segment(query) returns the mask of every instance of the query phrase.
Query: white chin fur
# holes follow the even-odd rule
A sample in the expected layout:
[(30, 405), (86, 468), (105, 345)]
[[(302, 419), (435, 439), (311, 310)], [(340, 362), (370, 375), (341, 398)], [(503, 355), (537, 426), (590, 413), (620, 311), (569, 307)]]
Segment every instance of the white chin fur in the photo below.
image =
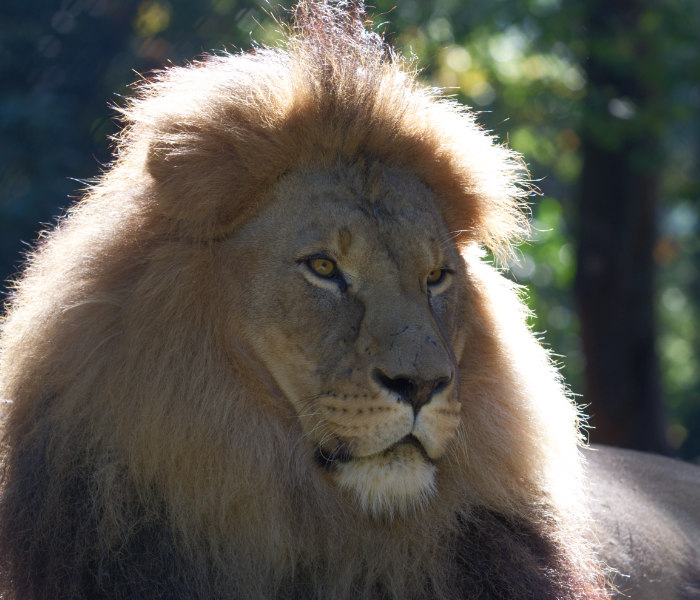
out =
[(426, 502), (435, 491), (435, 475), (436, 467), (425, 459), (418, 449), (408, 445), (402, 445), (387, 453), (361, 458), (338, 464), (334, 472), (334, 477), (338, 485), (352, 494), (365, 512), (374, 516), (392, 516), (396, 513), (404, 513), (411, 509), (417, 509)]

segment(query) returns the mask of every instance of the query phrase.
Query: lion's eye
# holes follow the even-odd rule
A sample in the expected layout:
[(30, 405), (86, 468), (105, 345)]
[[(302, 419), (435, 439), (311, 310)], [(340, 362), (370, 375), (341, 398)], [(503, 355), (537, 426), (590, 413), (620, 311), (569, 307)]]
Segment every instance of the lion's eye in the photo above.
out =
[(324, 278), (334, 278), (337, 274), (337, 265), (333, 260), (323, 257), (308, 259), (307, 263), (310, 269), (317, 275)]
[(430, 271), (427, 277), (427, 283), (430, 287), (438, 284), (444, 279), (446, 271), (445, 269), (434, 269)]

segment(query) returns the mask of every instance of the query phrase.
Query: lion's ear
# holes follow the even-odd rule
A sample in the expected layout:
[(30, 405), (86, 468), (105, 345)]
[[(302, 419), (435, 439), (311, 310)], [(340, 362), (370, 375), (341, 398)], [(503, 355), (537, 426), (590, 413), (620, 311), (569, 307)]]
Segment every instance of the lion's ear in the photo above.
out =
[(148, 208), (167, 230), (194, 239), (210, 239), (229, 234), (257, 209), (263, 193), (296, 158), (294, 149), (300, 145), (284, 134), (289, 128), (282, 125), (287, 122), (285, 95), (289, 91), (276, 53), (262, 51), (257, 54), (213, 57), (189, 66), (168, 69), (139, 87), (137, 97), (120, 111), (126, 126), (120, 138), (125, 159), (139, 161), (138, 170), (149, 174), (152, 188), (148, 195)]
[(240, 141), (202, 128), (180, 126), (176, 130), (161, 134), (152, 139), (147, 153), (145, 167), (152, 177), (155, 188), (151, 197), (152, 209), (158, 216), (163, 218), (167, 228), (186, 237), (202, 240), (220, 237), (234, 230), (238, 224), (248, 216), (252, 208), (250, 199), (258, 197), (266, 174), (263, 164), (257, 173), (250, 168), (250, 157), (242, 156)]

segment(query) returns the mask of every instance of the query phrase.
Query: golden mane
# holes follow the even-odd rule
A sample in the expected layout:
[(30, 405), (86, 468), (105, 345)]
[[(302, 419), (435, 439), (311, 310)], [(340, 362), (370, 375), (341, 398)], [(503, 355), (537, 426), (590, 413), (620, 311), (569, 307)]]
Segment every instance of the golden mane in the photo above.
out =
[[(10, 298), (0, 340), (0, 397), (9, 400), (2, 441), (2, 499), (0, 503), (0, 591), (8, 600), (50, 597), (315, 598), (402, 598), (527, 597), (591, 600), (602, 598), (595, 561), (580, 534), (586, 518), (580, 503), (577, 415), (545, 353), (528, 330), (516, 289), (478, 257), (478, 245), (503, 253), (524, 229), (520, 161), (477, 127), (470, 112), (416, 82), (413, 68), (364, 28), (362, 10), (302, 1), (281, 47), (209, 58), (185, 68), (171, 68), (143, 84), (126, 109), (115, 164), (37, 247)], [(462, 426), (438, 480), (439, 496), (425, 510), (392, 519), (373, 519), (337, 496), (319, 473), (291, 408), (237, 334), (245, 317), (224, 295), (219, 246), (260, 210), (274, 184), (287, 172), (332, 166), (344, 162), (377, 163), (416, 175), (435, 195), (446, 224), (460, 244), (473, 283), (465, 300), (473, 309), (468, 346), (461, 361)], [(254, 259), (256, 248), (250, 248), (240, 264)]]
[[(139, 95), (122, 114), (127, 126), (119, 140), (122, 159), (135, 154), (155, 180), (159, 214), (171, 218), (175, 228), (198, 240), (230, 234), (255, 208), (263, 194), (281, 174), (296, 168), (333, 165), (338, 158), (362, 156), (416, 173), (440, 198), (448, 225), (463, 241), (476, 240), (499, 253), (526, 228), (519, 201), (525, 192), (521, 186), (524, 171), (515, 154), (498, 145), (475, 124), (473, 116), (463, 106), (418, 83), (411, 64), (393, 52), (378, 35), (366, 31), (360, 15), (326, 5), (302, 3), (297, 7), (296, 18), (281, 49), (268, 48), (234, 56), (211, 56), (185, 69), (169, 69), (139, 87)], [(194, 170), (206, 171), (208, 188), (195, 187), (186, 174)], [(195, 204), (190, 201), (194, 195), (205, 200)]]

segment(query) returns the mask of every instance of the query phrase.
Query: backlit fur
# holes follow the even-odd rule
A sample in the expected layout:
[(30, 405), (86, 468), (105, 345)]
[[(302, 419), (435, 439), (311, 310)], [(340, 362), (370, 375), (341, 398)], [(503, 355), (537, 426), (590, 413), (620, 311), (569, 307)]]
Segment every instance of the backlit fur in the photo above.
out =
[[(543, 349), (528, 329), (517, 290), (480, 257), (480, 246), (503, 254), (523, 231), (519, 160), (477, 127), (470, 112), (418, 83), (410, 66), (365, 29), (361, 8), (302, 2), (281, 47), (209, 58), (185, 68), (171, 68), (144, 84), (126, 110), (115, 162), (29, 257), (24, 274), (12, 291), (1, 337), (0, 398), (7, 400), (2, 446), (2, 499), (0, 505), (0, 594), (9, 600), (44, 598), (485, 598), (604, 599), (599, 569), (582, 537), (587, 519), (580, 500), (577, 415)], [(463, 258), (458, 289), (463, 340), (457, 350), (460, 420), (432, 463), (416, 463), (412, 446), (396, 449), (393, 477), (362, 487), (382, 467), (375, 461), (340, 466), (334, 481), (320, 468), (301, 415), (284, 395), (283, 365), (271, 366), (255, 352), (267, 326), (242, 300), (260, 248), (236, 243), (240, 233), (276, 194), (306, 194), (324, 169), (357, 177), (376, 171), (394, 187), (429, 196)], [(266, 294), (286, 298), (272, 281)], [(289, 214), (290, 223), (303, 227), (303, 215)], [(417, 242), (407, 238), (398, 255)]]

